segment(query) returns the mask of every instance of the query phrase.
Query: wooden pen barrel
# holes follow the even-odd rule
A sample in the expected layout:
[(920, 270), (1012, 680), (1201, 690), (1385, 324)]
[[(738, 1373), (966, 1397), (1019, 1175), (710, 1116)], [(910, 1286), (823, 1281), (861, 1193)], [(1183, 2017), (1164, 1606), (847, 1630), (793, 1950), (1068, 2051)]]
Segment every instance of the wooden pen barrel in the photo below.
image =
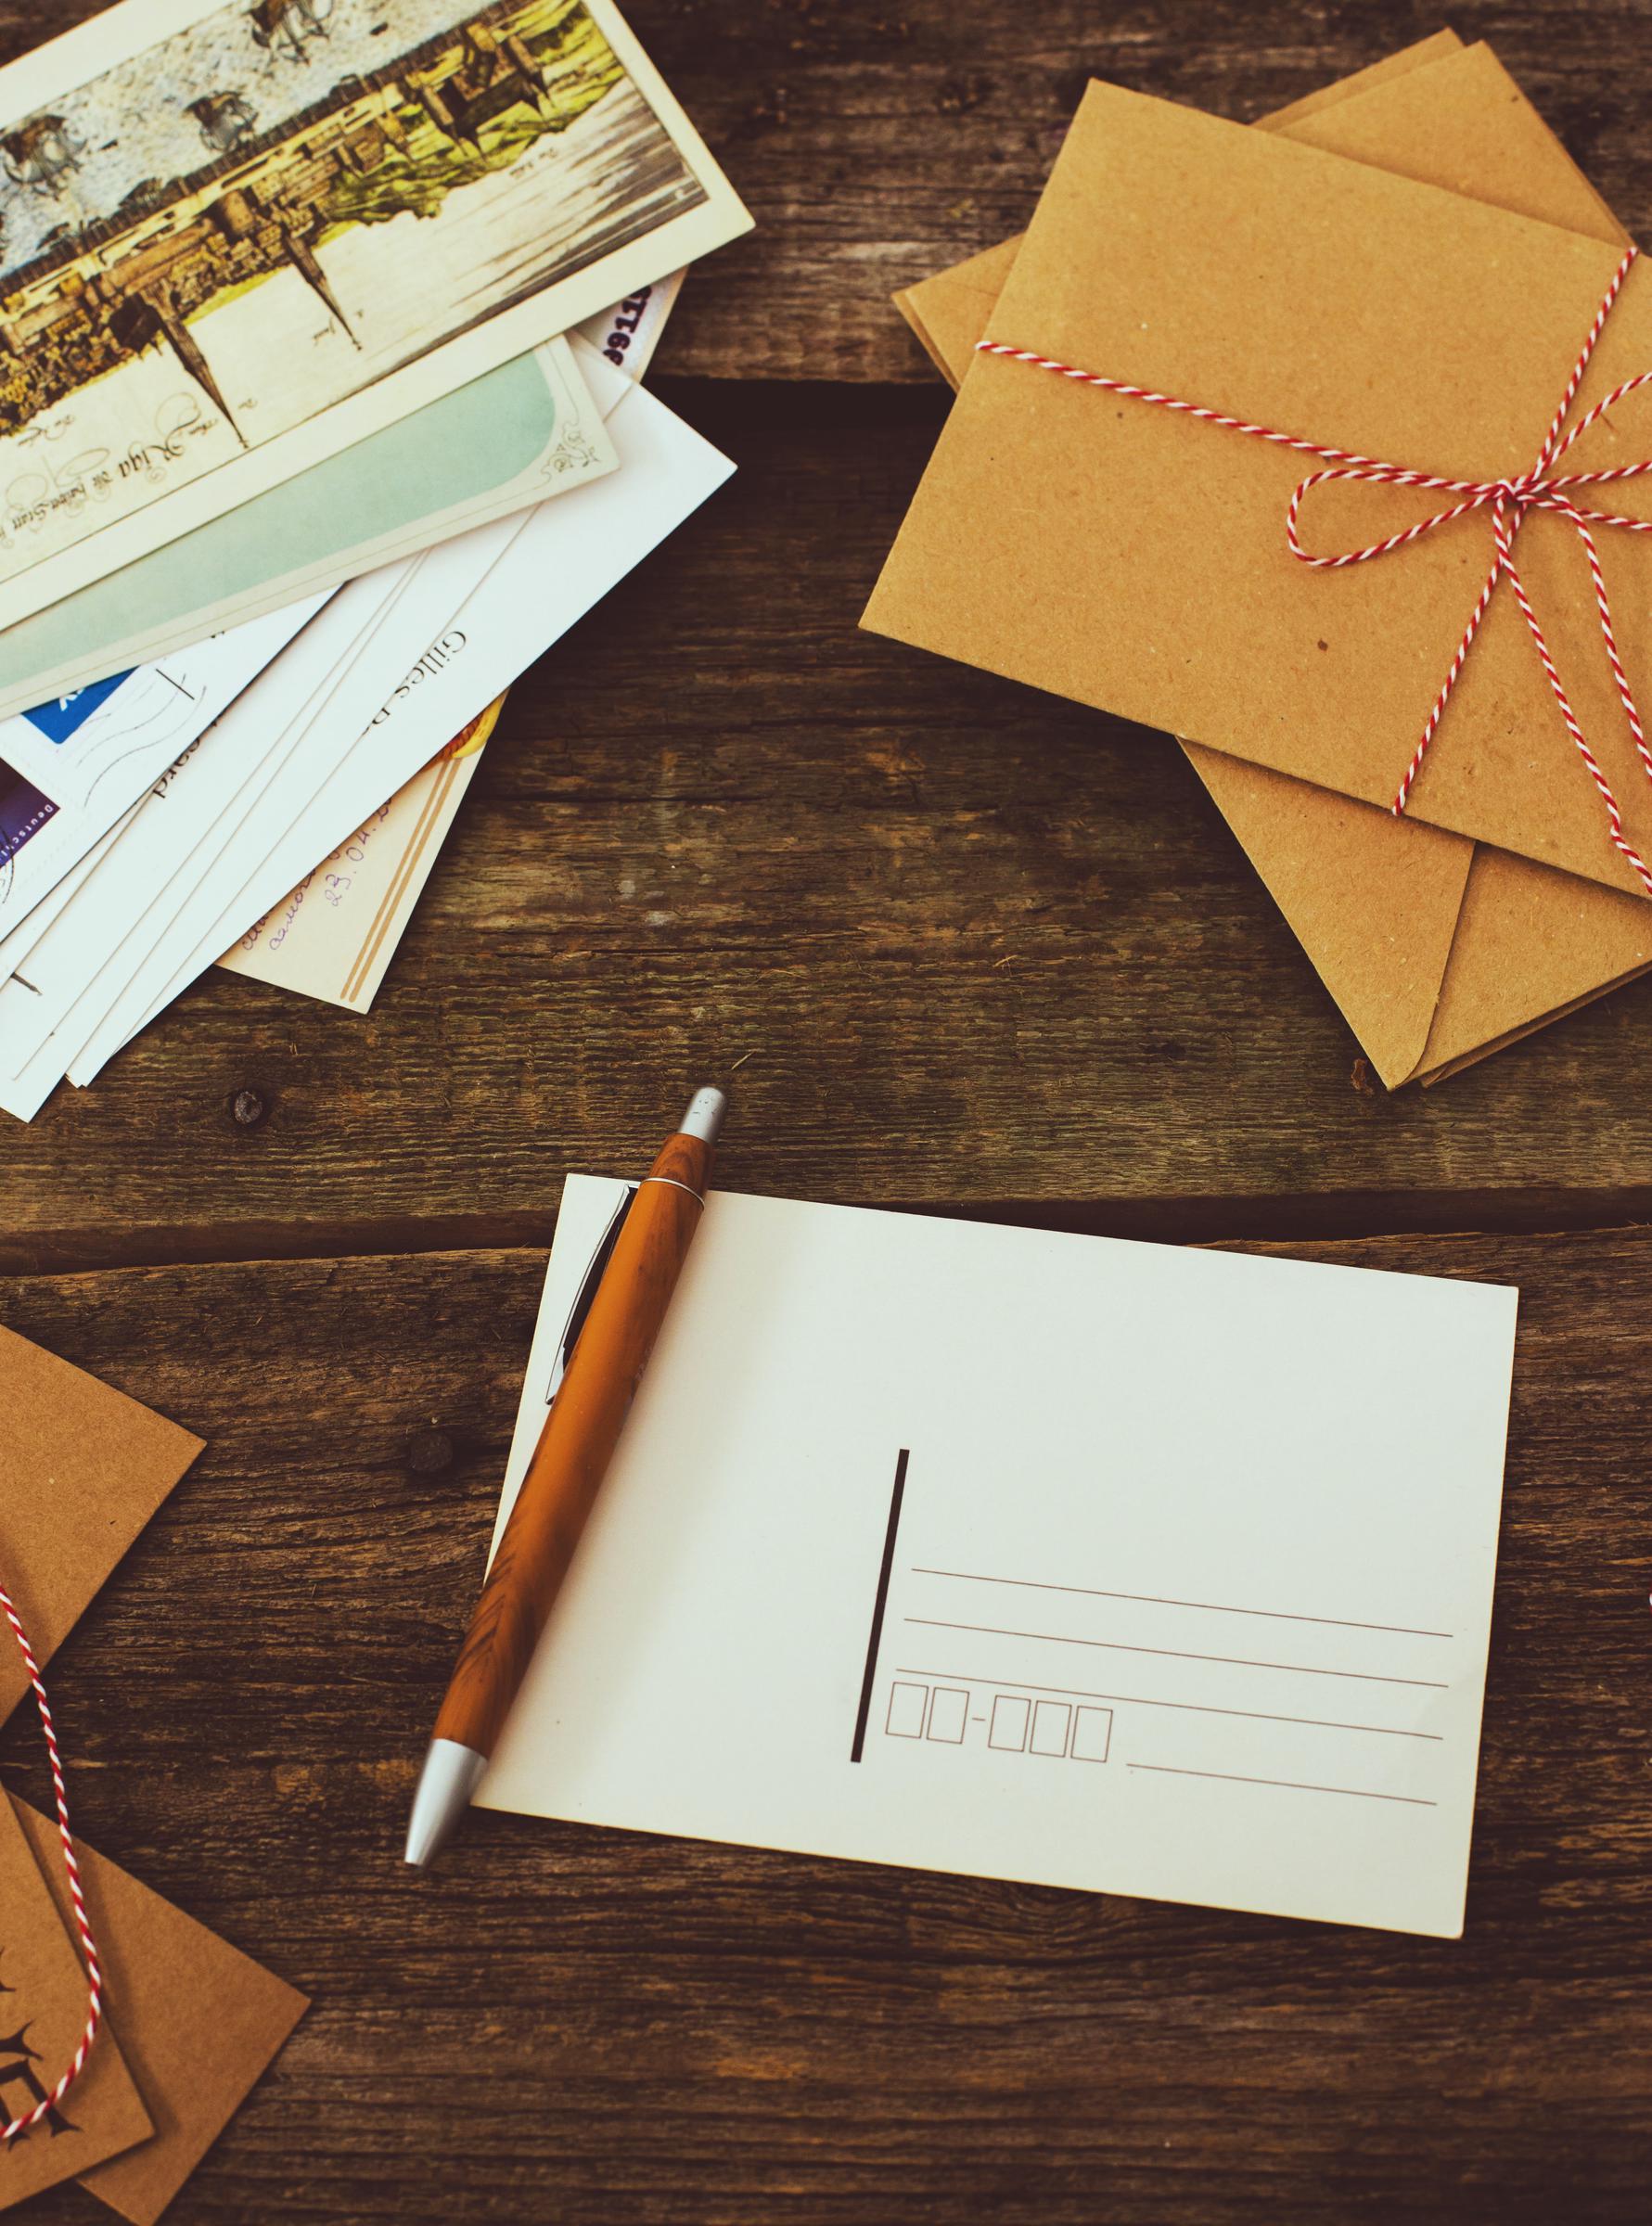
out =
[(712, 1146), (681, 1132), (669, 1139), (628, 1211), (493, 1558), (433, 1734), (490, 1756), (583, 1531), (701, 1214)]

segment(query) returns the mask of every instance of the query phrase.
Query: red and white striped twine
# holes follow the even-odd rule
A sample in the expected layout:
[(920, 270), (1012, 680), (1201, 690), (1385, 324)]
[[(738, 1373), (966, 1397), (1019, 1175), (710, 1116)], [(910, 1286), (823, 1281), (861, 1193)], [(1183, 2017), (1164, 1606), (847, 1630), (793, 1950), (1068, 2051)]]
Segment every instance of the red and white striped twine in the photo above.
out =
[(0, 2148), (33, 2127), (56, 2108), (83, 2067), (101, 2023), (103, 1984), (97, 1951), (85, 1906), (78, 1861), (70, 1825), (66, 1785), (48, 1698), (29, 1639), (9, 1593), (0, 1583), (0, 1606), (19, 1646), (36, 1701), (51, 1770), (61, 1845), (81, 1948), (88, 1977), (88, 2015), (83, 2034), (71, 2061), (52, 2090), (25, 2115), (14, 2118), (0, 2130)]
[[(1133, 399), (1321, 459), (1325, 468), (1313, 471), (1297, 485), (1287, 506), (1286, 533), (1292, 556), (1315, 569), (1341, 569), (1386, 556), (1470, 513), (1490, 508), (1494, 547), (1492, 566), (1390, 808), (1401, 815), (1500, 580), (1508, 577), (1566, 726), (1603, 800), (1614, 845), (1652, 896), (1652, 870), (1624, 834), (1620, 808), (1573, 710), (1513, 557), (1514, 538), (1530, 509), (1548, 509), (1569, 519), (1578, 531), (1589, 568), (1605, 648), (1633, 742), (1648, 778), (1652, 781), (1652, 751), (1619, 650), (1593, 527), (1609, 526), (1638, 533), (1652, 531), (1651, 522), (1581, 505), (1571, 493), (1652, 473), (1652, 458), (1592, 472), (1555, 473), (1550, 468), (1614, 403), (1652, 382), (1652, 370), (1626, 379), (1595, 403), (1567, 431), (1564, 427), (1599, 337), (1638, 251), (1627, 249), (1598, 308), (1535, 462), (1523, 476), (1489, 481), (1470, 481), (1414, 471), (1320, 443), (990, 339), (977, 342), (978, 352), (1028, 365), (1066, 379)], [(1336, 480), (1394, 485), (1456, 496), (1452, 505), (1375, 544), (1335, 555), (1314, 555), (1303, 546), (1298, 531), (1302, 503), (1315, 488)]]

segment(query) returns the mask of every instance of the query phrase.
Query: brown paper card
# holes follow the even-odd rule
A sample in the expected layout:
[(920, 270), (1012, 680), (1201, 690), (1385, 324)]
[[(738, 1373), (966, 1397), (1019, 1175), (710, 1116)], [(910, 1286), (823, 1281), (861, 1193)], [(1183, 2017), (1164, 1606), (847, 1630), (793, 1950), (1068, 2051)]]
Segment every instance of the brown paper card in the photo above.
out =
[(1463, 42), (1454, 31), (1447, 26), (1342, 78), (1329, 83), (1269, 115), (1263, 122), (1274, 128), (1313, 117), (1325, 109), (1344, 103), (1461, 49)]
[[(1557, 1018), (1652, 966), (1652, 907), (1482, 844), (1477, 848), (1453, 954), (1422, 1062), (1425, 1080), (1452, 1071), (1531, 1031), (1534, 1025)], [(1512, 984), (1507, 974), (1510, 954), (1518, 950), (1519, 977)]]
[[(880, 629), (1380, 805), (1392, 794), (1483, 578), (1488, 543), (1476, 519), (1356, 571), (1315, 573), (1291, 560), (1282, 537), (1285, 503), (1303, 459), (1254, 441), (985, 357), (970, 370), (867, 616)], [(1087, 95), (993, 316), (992, 337), (1356, 449), (1482, 479), (1522, 467), (1535, 452), (1617, 259), (1614, 247), (1287, 140), (1097, 84)], [(1620, 887), (1639, 887), (1606, 841), (1598, 799), (1569, 751), (1512, 595), (1497, 597), (1413, 800), (1414, 814)], [(1577, 596), (1570, 529), (1541, 517), (1520, 534), (1520, 562), (1578, 705), (1643, 846), (1652, 850), (1652, 804), (1617, 707), (1590, 596)], [(1583, 399), (1652, 360), (1652, 274), (1636, 268), (1597, 351)], [(1404, 489), (1331, 490), (1311, 531), (1325, 547), (1376, 537), (1417, 515)], [(1620, 533), (1607, 559), (1626, 613), (1647, 602), (1652, 550)], [(1630, 460), (1638, 451), (1613, 416), (1572, 453), (1578, 466)]]
[[(1423, 1053), (1456, 936), (1477, 846), (1464, 839), (1384, 815), (1374, 840), (1368, 823), (1374, 811), (1284, 775), (1185, 745), (1186, 753), (1274, 900), (1308, 950), (1317, 972), (1388, 1087), (1408, 1079)], [(1651, 912), (1613, 892), (1598, 891), (1611, 902)]]
[[(46, 1883), (31, 1843), (6, 1801), (0, 1798), (0, 2124), (24, 2114), (54, 2089), (79, 2044), (87, 2016), (87, 1977), (64, 1914)], [(52, 2116), (0, 2150), (0, 2209), (113, 2157), (148, 2136), (152, 2122), (107, 2022), (96, 2037), (84, 2067)], [(48, 1825), (41, 1860), (64, 1864), (55, 1825)]]
[[(896, 293), (893, 299), (943, 376), (956, 388), (977, 339), (981, 337), (1020, 246), (1021, 235), (973, 256), (935, 277)], [(1460, 49), (1461, 40), (1449, 29), (1435, 33), (1309, 96), (1265, 119), (1263, 128), (1274, 128), (1313, 116), (1327, 106), (1338, 105)]]
[[(80, 2172), (82, 2183), (135, 2226), (152, 2226), (274, 2058), (307, 2007), (306, 1998), (78, 1840), (89, 1914), (109, 1979), (110, 2013), (153, 2121), (153, 2138), (117, 2159)], [(17, 1821), (60, 1911), (69, 1907), (55, 1823), (24, 1803), (13, 1801)]]
[[(1338, 1004), (1389, 1087), (1412, 1076), (1428, 1036), (1454, 937), (1475, 847), (1466, 839), (1412, 822), (1398, 829), (1390, 819), (1325, 790), (1193, 746), (1183, 748), (1309, 953)], [(950, 384), (959, 386), (1019, 249), (1019, 235), (894, 297)], [(1262, 121), (1258, 129), (1312, 128), (1313, 119), (1462, 49), (1454, 33), (1444, 31)], [(1439, 130), (1438, 102), (1415, 102), (1397, 114), (1392, 100), (1383, 109), (1402, 156), (1417, 142), (1408, 127), (1414, 113), (1426, 133)], [(1500, 85), (1484, 87), (1499, 115), (1507, 105)], [(1574, 179), (1578, 175), (1551, 140), (1556, 158)]]
[[(1193, 746), (1187, 752), (1387, 1082), (1439, 1079), (1623, 980), (1652, 961), (1647, 922), (1638, 899), (1620, 897), (1415, 824), (1405, 825), (1325, 791)], [(1448, 32), (1263, 122), (1266, 129), (1309, 129), (1320, 143), (1425, 177), (1443, 164), (1465, 191), (1621, 242), (1621, 228), (1486, 47), (1460, 52), (1448, 69), (1420, 66), (1457, 44)], [(1011, 240), (896, 297), (947, 377), (956, 385), (1015, 257)], [(1383, 98), (1371, 97), (1386, 81), (1408, 80)]]
[(1012, 270), (1024, 236), (1018, 235), (891, 297), (942, 376), (956, 390), (970, 365), (976, 342), (985, 334), (1001, 293)]
[[(135, 1538), (200, 1451), (202, 1440), (4, 1327), (0, 1329), (0, 1401), (6, 1417), (6, 1488), (0, 1504), (0, 1579), (12, 1593), (38, 1659), (44, 1667)], [(0, 1721), (28, 1690), (26, 1675), (9, 1632), (0, 1631)]]
[(1611, 209), (1571, 159), (1487, 43), (1479, 42), (1307, 114), (1291, 109), (1265, 121), (1261, 128), (1419, 183), (1621, 248), (1630, 240)]

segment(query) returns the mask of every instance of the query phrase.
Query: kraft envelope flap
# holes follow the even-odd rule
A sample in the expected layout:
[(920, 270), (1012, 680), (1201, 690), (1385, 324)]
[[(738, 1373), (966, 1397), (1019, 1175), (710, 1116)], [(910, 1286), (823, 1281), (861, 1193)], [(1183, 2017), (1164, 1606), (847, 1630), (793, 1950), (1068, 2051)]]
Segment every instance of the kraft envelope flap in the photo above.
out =
[(1269, 115), (1263, 122), (1276, 128), (1313, 116), (1326, 108), (1336, 106), (1460, 49), (1463, 43), (1455, 32), (1447, 26), (1340, 79), (1330, 82)]
[[(990, 314), (1019, 249), (1019, 234), (897, 294), (892, 297), (941, 373), (955, 388), (960, 382), (976, 341), (985, 330)], [(1278, 128), (1342, 103), (1462, 48), (1456, 33), (1447, 28), (1322, 88), (1264, 119), (1261, 128)]]
[(1487, 44), (1479, 41), (1336, 105), (1306, 115), (1287, 111), (1262, 124), (1281, 135), (1537, 222), (1623, 248), (1629, 244), (1628, 233)]
[[(76, 1941), (60, 1915), (30, 1844), (6, 1800), (0, 1797), (0, 2125), (24, 2115), (54, 2090), (82, 2039), (88, 2013), (88, 1981)], [(150, 2136), (152, 2122), (112, 2032), (100, 2029), (83, 2069), (51, 2117), (0, 2149), (0, 2211), (45, 2188), (111, 2159)], [(63, 1852), (54, 1824), (42, 1857), (63, 1868)]]
[(1477, 846), (1427, 827), (1385, 820), (1380, 845), (1368, 837), (1372, 811), (1287, 776), (1185, 744), (1186, 754), (1276, 903), (1310, 953), (1315, 969), (1388, 1088), (1411, 1079), (1425, 1051), (1460, 920)]
[(1652, 906), (1485, 844), (1476, 848), (1449, 969), (1418, 1070), (1424, 1081), (1437, 1080), (1574, 1010), (1652, 966)]
[[(6, 1485), (0, 1502), (0, 1579), (12, 1592), (37, 1657), (45, 1665), (135, 1538), (199, 1452), (202, 1441), (84, 1372), (0, 1326), (0, 1396), (7, 1419)], [(0, 1721), (29, 1690), (21, 1659), (8, 1633), (0, 1631)]]
[(1011, 273), (1024, 236), (1018, 235), (891, 296), (938, 368), (956, 391), (972, 362), (976, 343), (986, 331), (1000, 295)]
[[(1413, 822), (1400, 831), (1388, 815), (1213, 751), (1189, 746), (1186, 752), (1388, 1085), (1450, 1071), (1629, 978), (1652, 960), (1652, 926), (1638, 902)], [(1486, 45), (1462, 50), (1447, 32), (1261, 122), (1420, 178), (1447, 168), (1461, 191), (1618, 242), (1626, 238), (1616, 220)], [(895, 297), (947, 377), (958, 385), (1019, 249), (1018, 237), (974, 256)]]
[[(136, 2226), (152, 2226), (267, 2067), (308, 2006), (305, 1997), (90, 1848), (76, 1841), (88, 1909), (109, 1980), (111, 2008), (126, 2055), (154, 2120), (153, 2136), (137, 2148), (81, 2173), (82, 2184)], [(61, 1915), (69, 1910), (54, 1821), (14, 1798), (11, 1807)]]
[[(992, 358), (972, 367), (867, 614), (883, 630), (1379, 804), (1390, 797), (1484, 577), (1487, 536), (1475, 519), (1354, 572), (1314, 572), (1293, 562), (1283, 543), (1283, 509), (1303, 459), (1264, 443)], [(1290, 141), (1097, 84), (1087, 95), (995, 313), (992, 337), (1363, 452), (1490, 478), (1530, 460), (1619, 258), (1613, 247)], [(1569, 752), (1513, 597), (1496, 598), (1412, 804), (1415, 814), (1626, 889), (1637, 884), (1606, 842), (1597, 797)], [(1652, 800), (1641, 792), (1587, 595), (1577, 597), (1570, 530), (1544, 517), (1521, 534), (1521, 562), (1582, 714), (1624, 799), (1632, 831), (1652, 849)], [(1583, 400), (1652, 359), (1652, 276), (1633, 271), (1600, 345)], [(1332, 547), (1386, 533), (1416, 514), (1406, 490), (1333, 490), (1315, 526)], [(1652, 551), (1620, 534), (1607, 558), (1626, 609)], [(1615, 414), (1572, 453), (1578, 466), (1631, 459)]]

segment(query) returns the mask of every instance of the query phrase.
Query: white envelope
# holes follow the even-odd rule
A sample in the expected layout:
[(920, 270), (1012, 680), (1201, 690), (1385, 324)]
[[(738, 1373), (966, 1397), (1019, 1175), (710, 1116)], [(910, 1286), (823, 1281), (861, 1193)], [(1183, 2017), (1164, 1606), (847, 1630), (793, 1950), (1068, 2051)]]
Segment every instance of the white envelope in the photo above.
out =
[(112, 847), (122, 832), (141, 809), (142, 799), (126, 812), (58, 882), (24, 918), (0, 938), (0, 984), (6, 980), (24, 961)]
[[(191, 889), (190, 874), (250, 811), (309, 712), (349, 682), (352, 659), (386, 621), (405, 592), (416, 560), (407, 560), (338, 593), (301, 636), (226, 712), (159, 796), (152, 795), (0, 992), (0, 1108), (31, 1119)], [(186, 856), (171, 846), (168, 826), (186, 829)], [(171, 817), (175, 795), (186, 807), (175, 823)]]
[(271, 851), (248, 833), (237, 847), (246, 877), (211, 926), (186, 947), (181, 934), (170, 936), (68, 1070), (76, 1083), (89, 1082), (103, 1062), (356, 826), (677, 527), (729, 476), (735, 467), (653, 396), (595, 358), (581, 365), (608, 417), (621, 471), (528, 514), (500, 557), (389, 693), (381, 710)]
[(299, 633), (326, 598), (319, 596), (254, 620), (151, 666), (105, 681), (0, 724), (0, 762), (13, 766), (56, 806), (42, 826), (0, 864), (0, 937), (19, 923), (246, 686)]
[[(296, 884), (238, 935), (216, 962), (225, 969), (360, 1013), (369, 1011), (480, 765), (480, 753), (506, 699), (502, 697), (464, 725), (434, 757), (309, 869)], [(630, 380), (643, 377), (680, 293), (684, 272), (628, 298), (579, 327), (579, 336)]]

